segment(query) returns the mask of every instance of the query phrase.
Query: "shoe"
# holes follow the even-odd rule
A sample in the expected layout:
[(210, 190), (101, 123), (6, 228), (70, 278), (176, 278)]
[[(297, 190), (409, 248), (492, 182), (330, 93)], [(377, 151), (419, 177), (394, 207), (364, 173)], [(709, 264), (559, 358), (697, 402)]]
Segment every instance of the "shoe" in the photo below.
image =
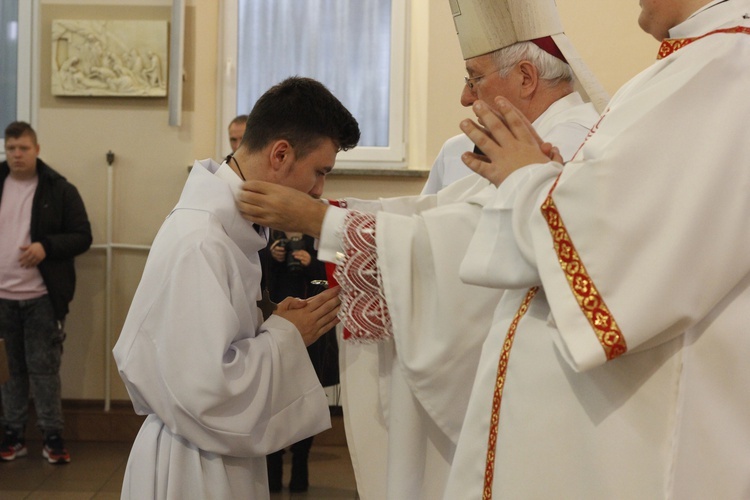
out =
[(44, 445), (42, 453), (43, 457), (47, 459), (50, 464), (65, 464), (70, 462), (71, 458), (69, 452), (65, 447), (64, 442), (60, 435), (55, 433), (46, 437), (44, 441)]
[(11, 461), (19, 457), (27, 456), (28, 452), (24, 439), (20, 438), (17, 432), (12, 430), (5, 430), (4, 438), (0, 447), (0, 459), (7, 461)]

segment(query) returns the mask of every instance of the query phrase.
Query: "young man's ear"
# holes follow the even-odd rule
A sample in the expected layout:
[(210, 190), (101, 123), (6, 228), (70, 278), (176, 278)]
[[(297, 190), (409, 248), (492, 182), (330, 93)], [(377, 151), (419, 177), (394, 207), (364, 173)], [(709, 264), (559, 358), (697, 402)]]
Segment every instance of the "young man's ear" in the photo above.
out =
[(286, 139), (280, 139), (273, 142), (269, 151), (269, 162), (273, 171), (276, 172), (281, 172), (288, 168), (294, 162), (294, 153), (291, 145)]

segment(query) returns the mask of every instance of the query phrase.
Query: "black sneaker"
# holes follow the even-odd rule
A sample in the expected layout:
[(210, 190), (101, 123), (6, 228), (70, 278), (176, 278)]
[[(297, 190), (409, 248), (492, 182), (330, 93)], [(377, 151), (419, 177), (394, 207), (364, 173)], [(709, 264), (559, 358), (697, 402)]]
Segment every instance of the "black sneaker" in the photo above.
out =
[(71, 459), (68, 451), (65, 447), (63, 440), (59, 434), (51, 434), (45, 438), (44, 445), (42, 453), (43, 457), (47, 459), (50, 464), (64, 464), (69, 463)]
[(20, 438), (18, 432), (9, 429), (5, 431), (4, 438), (0, 447), (0, 459), (7, 461), (11, 461), (19, 457), (27, 456), (28, 452), (24, 439)]

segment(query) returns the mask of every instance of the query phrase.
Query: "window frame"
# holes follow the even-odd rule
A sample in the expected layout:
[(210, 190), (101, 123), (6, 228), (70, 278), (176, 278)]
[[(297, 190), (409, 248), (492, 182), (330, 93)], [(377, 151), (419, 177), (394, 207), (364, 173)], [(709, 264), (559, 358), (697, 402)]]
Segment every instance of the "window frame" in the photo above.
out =
[[(391, 0), (391, 47), (389, 109), (389, 147), (357, 147), (352, 150), (338, 153), (337, 165), (347, 168), (374, 169), (399, 169), (407, 167), (407, 140), (408, 52), (408, 30), (409, 0)], [(219, 42), (219, 52), (217, 68), (218, 89), (217, 96), (217, 149), (216, 158), (223, 158), (228, 148), (228, 124), (237, 114), (237, 34), (238, 0), (227, 0), (221, 3), (220, 16), (221, 36)]]
[[(36, 59), (36, 53), (35, 48), (36, 44), (33, 27), (38, 22), (39, 0), (28, 1), (18, 0), (18, 42), (16, 112), (16, 120), (33, 123), (35, 117), (32, 112), (32, 96), (37, 95), (38, 87), (38, 78), (34, 78), (32, 74), (35, 70), (33, 63)], [(0, 162), (6, 159), (4, 144), (4, 136), (0, 136), (0, 143), (3, 147), (0, 151)], [(8, 124), (2, 124), (3, 128)]]

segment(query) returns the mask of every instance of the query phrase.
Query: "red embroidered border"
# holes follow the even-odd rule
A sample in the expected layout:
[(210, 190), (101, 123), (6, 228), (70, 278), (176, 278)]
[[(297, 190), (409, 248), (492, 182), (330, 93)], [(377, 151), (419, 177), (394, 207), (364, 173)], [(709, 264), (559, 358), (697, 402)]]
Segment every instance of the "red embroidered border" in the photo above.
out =
[(674, 39), (667, 39), (663, 40), (658, 53), (657, 60), (662, 59), (693, 42), (714, 34), (750, 34), (750, 28), (739, 26), (736, 27), (716, 30), (705, 34), (701, 36), (692, 38)]
[(627, 352), (626, 342), (615, 320), (593, 282), (588, 273), (576, 250), (553, 200), (551, 191), (541, 208), (553, 238), (555, 250), (561, 267), (567, 279), (571, 289), (582, 311), (591, 325), (605, 353), (607, 360), (611, 360)]
[(492, 407), (484, 481), (483, 500), (491, 500), (494, 475), (495, 453), (497, 441), (500, 407), (510, 353), (519, 321), (526, 313), (530, 303), (538, 291), (540, 287), (533, 287), (528, 291), (507, 332), (499, 362), (497, 373)]

